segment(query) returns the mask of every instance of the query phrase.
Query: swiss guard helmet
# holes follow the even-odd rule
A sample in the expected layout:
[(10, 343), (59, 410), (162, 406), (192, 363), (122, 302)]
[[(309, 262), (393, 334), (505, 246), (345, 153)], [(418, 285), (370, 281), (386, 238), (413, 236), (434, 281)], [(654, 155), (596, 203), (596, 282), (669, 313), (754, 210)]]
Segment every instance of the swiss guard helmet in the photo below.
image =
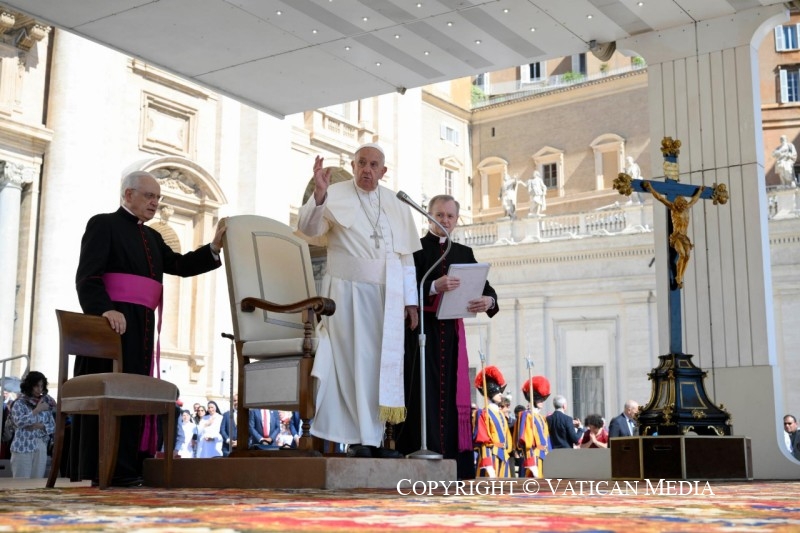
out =
[(531, 388), (531, 380), (533, 384), (533, 404), (534, 404), (546, 401), (550, 395), (550, 382), (543, 376), (534, 376), (533, 378), (525, 381), (522, 387), (522, 392), (526, 399), (531, 402), (530, 392)]
[(487, 396), (491, 398), (499, 393), (503, 393), (507, 385), (505, 380), (502, 374), (498, 368), (494, 366), (489, 366), (477, 374), (475, 381), (475, 386), (478, 391), (483, 392), (483, 384), (484, 372), (486, 375), (486, 388)]

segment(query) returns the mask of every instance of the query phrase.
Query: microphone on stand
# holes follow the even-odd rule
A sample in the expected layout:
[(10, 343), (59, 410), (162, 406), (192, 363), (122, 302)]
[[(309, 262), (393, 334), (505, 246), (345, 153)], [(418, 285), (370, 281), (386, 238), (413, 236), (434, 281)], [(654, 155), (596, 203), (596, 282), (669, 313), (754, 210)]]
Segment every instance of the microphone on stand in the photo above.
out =
[(234, 336), (231, 334), (225, 333), (221, 333), (221, 336), (230, 340), (234, 340)]
[(427, 449), (427, 437), (426, 388), (425, 348), (426, 340), (424, 329), (424, 302), (423, 287), (426, 279), (443, 260), (450, 250), (452, 242), (448, 231), (433, 217), (425, 210), (415, 202), (404, 191), (399, 191), (396, 196), (402, 201), (421, 213), (429, 220), (441, 229), (442, 233), (447, 237), (447, 247), (443, 254), (431, 267), (422, 278), (419, 285), (419, 319), (420, 327), (419, 342), (420, 358), (421, 430), (421, 446), (419, 450), (408, 455), (409, 458), (424, 459), (442, 459), (443, 455)]

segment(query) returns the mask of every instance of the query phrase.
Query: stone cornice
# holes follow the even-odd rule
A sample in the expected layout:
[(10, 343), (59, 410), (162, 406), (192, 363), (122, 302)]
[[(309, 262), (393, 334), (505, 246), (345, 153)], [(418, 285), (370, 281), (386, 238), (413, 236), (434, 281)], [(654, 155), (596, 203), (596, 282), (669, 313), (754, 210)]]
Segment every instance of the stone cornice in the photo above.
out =
[(609, 94), (615, 94), (626, 90), (647, 89), (647, 68), (642, 68), (621, 74), (608, 76), (526, 96), (515, 98), (478, 108), (472, 110), (472, 123), (477, 124), (494, 121), (511, 116), (527, 113), (534, 109), (538, 109), (556, 107), (560, 105), (570, 105), (583, 100), (594, 99)]
[(138, 59), (129, 59), (129, 67), (132, 72), (149, 80), (174, 89), (194, 97), (209, 100), (216, 100), (217, 98), (213, 92), (193, 83), (187, 81), (180, 77), (153, 66)]
[(437, 95), (423, 89), (422, 92), (422, 101), (431, 105), (463, 120), (469, 121), (471, 112), (471, 110), (461, 107), (440, 97)]
[(41, 158), (52, 140), (54, 134), (53, 130), (40, 126), (27, 124), (4, 118), (0, 118), (0, 146), (11, 147), (32, 157)]
[[(637, 257), (652, 257), (655, 253), (655, 246), (621, 249), (607, 249), (576, 251), (565, 251), (561, 253), (540, 256), (528, 255), (521, 257), (493, 259), (491, 263), (493, 268), (517, 268), (531, 265), (554, 264), (561, 264), (569, 262), (578, 262), (612, 260)], [(538, 246), (541, 244), (534, 244), (531, 246)]]
[(11, 10), (4, 6), (0, 6), (0, 34), (7, 35), (16, 47), (26, 52), (47, 36), (51, 30), (50, 26), (27, 15)]

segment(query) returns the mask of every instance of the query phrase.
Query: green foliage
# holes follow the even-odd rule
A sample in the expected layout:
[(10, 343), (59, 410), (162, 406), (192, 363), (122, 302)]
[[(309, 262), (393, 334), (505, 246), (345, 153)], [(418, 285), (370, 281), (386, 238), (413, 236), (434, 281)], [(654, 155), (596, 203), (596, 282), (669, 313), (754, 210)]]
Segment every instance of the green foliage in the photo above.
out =
[(471, 101), (473, 105), (485, 101), (487, 98), (487, 96), (483, 90), (479, 87), (475, 85), (472, 85), (471, 94)]
[(633, 66), (640, 67), (645, 66), (646, 64), (645, 59), (640, 56), (635, 56), (631, 58), (631, 63)]
[(578, 72), (571, 71), (562, 75), (562, 80), (568, 83), (573, 82), (577, 82), (581, 81), (585, 77), (582, 73)]

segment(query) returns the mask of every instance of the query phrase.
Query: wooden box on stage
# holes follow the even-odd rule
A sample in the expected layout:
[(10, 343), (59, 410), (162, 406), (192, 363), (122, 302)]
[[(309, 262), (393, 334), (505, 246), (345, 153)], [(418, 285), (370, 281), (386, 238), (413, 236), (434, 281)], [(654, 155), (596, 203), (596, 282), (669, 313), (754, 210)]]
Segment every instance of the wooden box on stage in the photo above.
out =
[(715, 479), (752, 479), (752, 456), (750, 439), (738, 436), (637, 436), (610, 439), (609, 444), (611, 451), (611, 471), (613, 479), (679, 479), (692, 480)]

